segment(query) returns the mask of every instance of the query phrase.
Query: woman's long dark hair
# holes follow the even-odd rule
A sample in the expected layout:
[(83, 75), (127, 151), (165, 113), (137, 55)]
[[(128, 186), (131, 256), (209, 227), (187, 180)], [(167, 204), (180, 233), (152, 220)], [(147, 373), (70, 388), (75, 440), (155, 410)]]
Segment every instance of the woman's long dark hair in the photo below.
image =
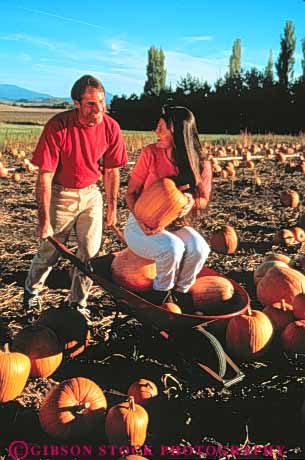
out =
[(193, 193), (195, 198), (200, 196), (201, 179), (201, 175), (204, 167), (200, 160), (207, 159), (202, 150), (196, 125), (195, 117), (191, 111), (185, 107), (181, 106), (169, 106), (163, 108), (161, 115), (167, 126), (172, 131), (174, 143), (173, 154), (174, 162), (178, 167), (179, 171), (178, 175), (172, 178), (175, 182), (177, 186), (181, 186), (189, 184), (189, 190), (184, 190)]

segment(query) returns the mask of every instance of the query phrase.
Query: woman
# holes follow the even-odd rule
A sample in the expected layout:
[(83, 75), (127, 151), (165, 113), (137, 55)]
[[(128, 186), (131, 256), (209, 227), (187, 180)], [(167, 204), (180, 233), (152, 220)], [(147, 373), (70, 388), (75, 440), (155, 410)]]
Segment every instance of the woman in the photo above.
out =
[(159, 179), (170, 177), (174, 180), (177, 186), (184, 190), (189, 202), (182, 211), (179, 217), (190, 216), (193, 223), (196, 212), (207, 207), (211, 193), (212, 173), (210, 162), (204, 158), (200, 143), (195, 120), (193, 113), (188, 108), (175, 106), (164, 109), (155, 131), (158, 138), (157, 143), (149, 145), (143, 149), (130, 176), (126, 198), (127, 204), (131, 212), (124, 233), (129, 248), (138, 255), (145, 258), (155, 260), (157, 275), (153, 284), (153, 290), (149, 296), (149, 300), (156, 305), (160, 305), (168, 299), (171, 289), (173, 300), (186, 310), (192, 308), (191, 296), (188, 292), (205, 262), (210, 251), (209, 246), (201, 235), (189, 225), (172, 225), (166, 229), (162, 228), (150, 229), (142, 222), (137, 220), (133, 215), (135, 204), (142, 191)]

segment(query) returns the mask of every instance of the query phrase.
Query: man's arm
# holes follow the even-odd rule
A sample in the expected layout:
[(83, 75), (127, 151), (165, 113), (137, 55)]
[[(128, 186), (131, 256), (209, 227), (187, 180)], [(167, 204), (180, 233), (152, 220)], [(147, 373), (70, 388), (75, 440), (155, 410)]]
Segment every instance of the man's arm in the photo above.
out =
[(36, 198), (38, 209), (38, 224), (36, 230), (36, 236), (42, 239), (45, 239), (49, 236), (53, 235), (53, 229), (51, 225), (50, 218), (50, 206), (51, 200), (52, 180), (55, 172), (42, 172), (40, 171), (37, 178), (36, 187)]
[(117, 202), (120, 183), (120, 175), (119, 168), (104, 168), (103, 178), (106, 195), (107, 204), (107, 208), (106, 227), (108, 228), (117, 224)]

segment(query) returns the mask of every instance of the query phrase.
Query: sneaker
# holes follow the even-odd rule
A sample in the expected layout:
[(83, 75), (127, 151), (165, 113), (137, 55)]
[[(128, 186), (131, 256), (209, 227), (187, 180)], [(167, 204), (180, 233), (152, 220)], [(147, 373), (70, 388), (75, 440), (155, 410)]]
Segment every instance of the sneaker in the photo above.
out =
[(182, 310), (186, 313), (193, 313), (194, 309), (194, 305), (192, 295), (188, 292), (184, 293), (179, 291), (173, 290), (172, 291), (172, 297), (174, 302), (180, 306)]
[(31, 293), (26, 289), (24, 289), (24, 294), (22, 307), (26, 310), (26, 314), (24, 319), (26, 324), (31, 325), (36, 321), (40, 314), (42, 305), (41, 300), (38, 294), (39, 293)]
[(40, 310), (42, 305), (41, 302), (41, 300), (38, 294), (39, 293), (31, 293), (26, 289), (24, 289), (23, 306), (23, 308), (32, 310), (33, 309), (38, 309)]
[(84, 317), (88, 324), (90, 324), (92, 323), (91, 318), (91, 313), (89, 309), (75, 302), (72, 302), (68, 307), (77, 311), (84, 316)]

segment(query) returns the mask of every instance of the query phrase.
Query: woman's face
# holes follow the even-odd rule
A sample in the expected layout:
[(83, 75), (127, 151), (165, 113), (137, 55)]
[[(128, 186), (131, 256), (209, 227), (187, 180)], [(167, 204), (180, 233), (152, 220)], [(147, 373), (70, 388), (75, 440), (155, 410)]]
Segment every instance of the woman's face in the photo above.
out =
[(158, 145), (159, 145), (165, 148), (168, 147), (172, 147), (174, 144), (172, 131), (168, 128), (164, 119), (162, 118), (161, 117), (158, 123), (155, 132), (156, 133), (158, 140)]

